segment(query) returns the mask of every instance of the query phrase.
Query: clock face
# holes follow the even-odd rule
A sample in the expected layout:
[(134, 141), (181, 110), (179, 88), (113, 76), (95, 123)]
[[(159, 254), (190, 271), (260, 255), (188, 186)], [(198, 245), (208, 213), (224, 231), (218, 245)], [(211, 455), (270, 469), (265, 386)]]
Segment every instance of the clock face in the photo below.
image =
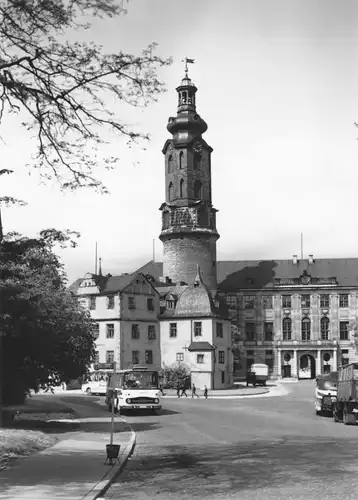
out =
[(203, 149), (202, 144), (198, 141), (194, 143), (193, 147), (193, 151), (197, 153), (201, 153)]

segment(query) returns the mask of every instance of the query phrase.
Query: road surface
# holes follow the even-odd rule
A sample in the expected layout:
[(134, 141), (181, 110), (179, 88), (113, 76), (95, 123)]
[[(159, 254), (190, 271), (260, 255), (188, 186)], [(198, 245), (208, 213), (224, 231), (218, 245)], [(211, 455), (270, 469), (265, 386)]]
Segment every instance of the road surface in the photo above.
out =
[(347, 500), (356, 498), (358, 490), (358, 427), (334, 423), (331, 418), (316, 416), (313, 404), (314, 381), (302, 381), (297, 384), (289, 384), (290, 393), (286, 396), (267, 398), (226, 400), (182, 399), (164, 399), (166, 410), (162, 416), (142, 415), (125, 417), (137, 433), (137, 444), (134, 454), (123, 472), (105, 495), (106, 499), (144, 500), (235, 499), (246, 500), (275, 498), (281, 500), (297, 499), (314, 500), (334, 499)]

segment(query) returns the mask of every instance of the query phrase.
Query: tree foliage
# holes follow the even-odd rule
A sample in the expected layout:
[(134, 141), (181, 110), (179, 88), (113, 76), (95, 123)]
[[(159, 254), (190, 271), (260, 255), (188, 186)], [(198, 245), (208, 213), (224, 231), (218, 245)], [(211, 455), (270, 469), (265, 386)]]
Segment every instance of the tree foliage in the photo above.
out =
[(57, 177), (63, 188), (73, 189), (84, 185), (106, 190), (94, 174), (94, 168), (101, 164), (111, 169), (119, 158), (103, 156), (98, 147), (104, 143), (104, 130), (111, 130), (127, 138), (129, 143), (147, 137), (121, 120), (123, 105), (144, 106), (155, 100), (164, 88), (157, 76), (157, 69), (171, 62), (154, 55), (155, 44), (152, 44), (139, 55), (134, 55), (121, 51), (107, 54), (98, 44), (79, 41), (81, 33), (91, 28), (91, 22), (95, 17), (110, 18), (125, 13), (122, 0), (0, 0), (0, 125), (6, 113), (20, 113), (26, 118), (21, 122), (25, 128), (34, 132), (37, 140), (37, 149), (34, 164), (45, 178)]
[(190, 386), (190, 370), (188, 366), (183, 363), (175, 364), (169, 366), (164, 366), (161, 370), (159, 374), (160, 380), (165, 388), (176, 388), (178, 383), (185, 385), (188, 389)]
[(4, 403), (19, 403), (30, 389), (54, 385), (74, 379), (86, 374), (88, 365), (94, 360), (94, 338), (93, 323), (89, 315), (66, 290), (65, 277), (61, 263), (53, 250), (53, 246), (58, 240), (62, 245), (66, 241), (72, 241), (71, 234), (59, 233), (51, 229), (42, 233), (41, 237), (31, 239), (12, 235), (3, 241), (0, 254), (0, 285), (2, 338), (3, 398)]
[(241, 335), (237, 325), (233, 324), (231, 324), (231, 331), (232, 347), (232, 351), (234, 355), (234, 358), (238, 360), (242, 357), (243, 346), (244, 344), (243, 340), (243, 336)]

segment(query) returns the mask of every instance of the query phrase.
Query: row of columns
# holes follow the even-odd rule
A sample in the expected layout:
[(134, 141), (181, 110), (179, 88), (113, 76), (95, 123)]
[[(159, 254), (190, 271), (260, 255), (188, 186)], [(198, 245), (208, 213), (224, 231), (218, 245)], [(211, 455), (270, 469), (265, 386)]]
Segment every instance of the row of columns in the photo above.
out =
[[(293, 368), (291, 375), (298, 377), (298, 365), (297, 360), (298, 362), (297, 353), (298, 349), (293, 349), (293, 354), (292, 363), (290, 363)], [(317, 375), (321, 374), (322, 368), (321, 349), (317, 349), (316, 370)], [(278, 359), (277, 368), (279, 377), (281, 375), (282, 357), (282, 353), (291, 349), (286, 349), (278, 348)], [(333, 348), (333, 371), (337, 370), (337, 350)], [(301, 349), (300, 351), (305, 354), (307, 352)]]

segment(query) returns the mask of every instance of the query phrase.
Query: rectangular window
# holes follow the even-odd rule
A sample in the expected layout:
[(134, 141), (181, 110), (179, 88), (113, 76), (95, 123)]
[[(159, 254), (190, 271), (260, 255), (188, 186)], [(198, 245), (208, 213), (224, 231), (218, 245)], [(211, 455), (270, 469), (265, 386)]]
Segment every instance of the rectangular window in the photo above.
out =
[(328, 318), (327, 317), (323, 317), (320, 322), (321, 338), (321, 340), (327, 341), (329, 338), (329, 325), (330, 323)]
[(265, 350), (265, 363), (269, 368), (269, 372), (272, 373), (274, 365), (274, 359), (273, 350)]
[(266, 309), (272, 309), (273, 307), (273, 300), (272, 296), (263, 296), (263, 308)]
[(154, 299), (152, 298), (147, 298), (147, 307), (148, 311), (154, 311)]
[(346, 365), (349, 364), (349, 350), (347, 349), (342, 349), (342, 353), (341, 362), (342, 365)]
[(228, 305), (229, 309), (236, 309), (237, 305), (237, 297), (234, 295), (226, 295), (226, 297), (225, 297), (227, 305)]
[(130, 296), (128, 298), (128, 308), (131, 309), (135, 309), (135, 298), (136, 297)]
[(301, 338), (303, 342), (306, 342), (310, 341), (311, 323), (309, 319), (308, 318), (304, 318), (301, 323)]
[(180, 352), (178, 353), (176, 353), (176, 361), (179, 362), (184, 361), (184, 353)]
[(273, 340), (273, 322), (265, 322), (264, 325), (264, 341), (268, 342), (272, 342)]
[(329, 308), (330, 306), (330, 296), (327, 294), (324, 294), (320, 295), (320, 307), (323, 308)]
[(284, 318), (282, 323), (283, 335), (283, 340), (290, 341), (291, 339), (292, 327), (292, 323), (291, 319), (286, 317), (287, 318)]
[(153, 364), (153, 352), (150, 350), (146, 350), (145, 353), (145, 360), (146, 364)]
[(114, 351), (112, 350), (108, 351), (106, 351), (106, 363), (113, 363), (114, 361)]
[(246, 322), (248, 323), (245, 323), (245, 337), (247, 341), (255, 341), (256, 334), (255, 331), (255, 323), (250, 322)]
[(93, 326), (93, 332), (94, 338), (95, 340), (99, 338), (100, 328), (98, 323), (95, 323)]
[(310, 295), (301, 295), (301, 307), (305, 308), (309, 308), (310, 306)]
[(148, 339), (152, 340), (155, 339), (156, 339), (156, 334), (155, 325), (148, 325)]
[(114, 338), (114, 324), (107, 324), (106, 327), (106, 338)]
[(282, 298), (282, 308), (291, 308), (291, 295), (283, 295)]
[(97, 351), (95, 351), (95, 364), (98, 364), (99, 362), (99, 352)]
[(247, 309), (253, 309), (255, 305), (255, 296), (251, 296), (247, 295), (248, 296), (244, 296), (244, 308)]
[(348, 294), (340, 294), (339, 297), (339, 307), (342, 308), (346, 308), (350, 305), (349, 304)]
[(140, 362), (140, 358), (139, 353), (140, 355), (139, 351), (135, 350), (137, 351), (132, 351), (132, 364), (134, 365), (138, 365)]
[(216, 336), (220, 338), (223, 338), (223, 324), (221, 323), (216, 323)]
[(224, 384), (225, 382), (225, 372), (221, 372), (221, 383)]
[(219, 363), (221, 364), (225, 363), (225, 351), (219, 351)]
[(90, 310), (95, 310), (96, 308), (96, 297), (90, 297)]
[(177, 336), (177, 323), (170, 323), (169, 336), (172, 338)]
[(132, 336), (132, 339), (138, 339), (140, 338), (139, 325), (137, 324), (132, 324), (132, 328), (131, 332)]
[(197, 354), (197, 363), (199, 364), (203, 364), (204, 362), (204, 354)]
[(114, 309), (114, 295), (112, 295), (107, 297), (107, 309)]
[(202, 322), (194, 322), (194, 335), (195, 337), (202, 336)]
[(349, 326), (349, 322), (347, 321), (341, 321), (339, 325), (340, 327), (340, 340), (349, 340), (349, 332), (348, 330)]

